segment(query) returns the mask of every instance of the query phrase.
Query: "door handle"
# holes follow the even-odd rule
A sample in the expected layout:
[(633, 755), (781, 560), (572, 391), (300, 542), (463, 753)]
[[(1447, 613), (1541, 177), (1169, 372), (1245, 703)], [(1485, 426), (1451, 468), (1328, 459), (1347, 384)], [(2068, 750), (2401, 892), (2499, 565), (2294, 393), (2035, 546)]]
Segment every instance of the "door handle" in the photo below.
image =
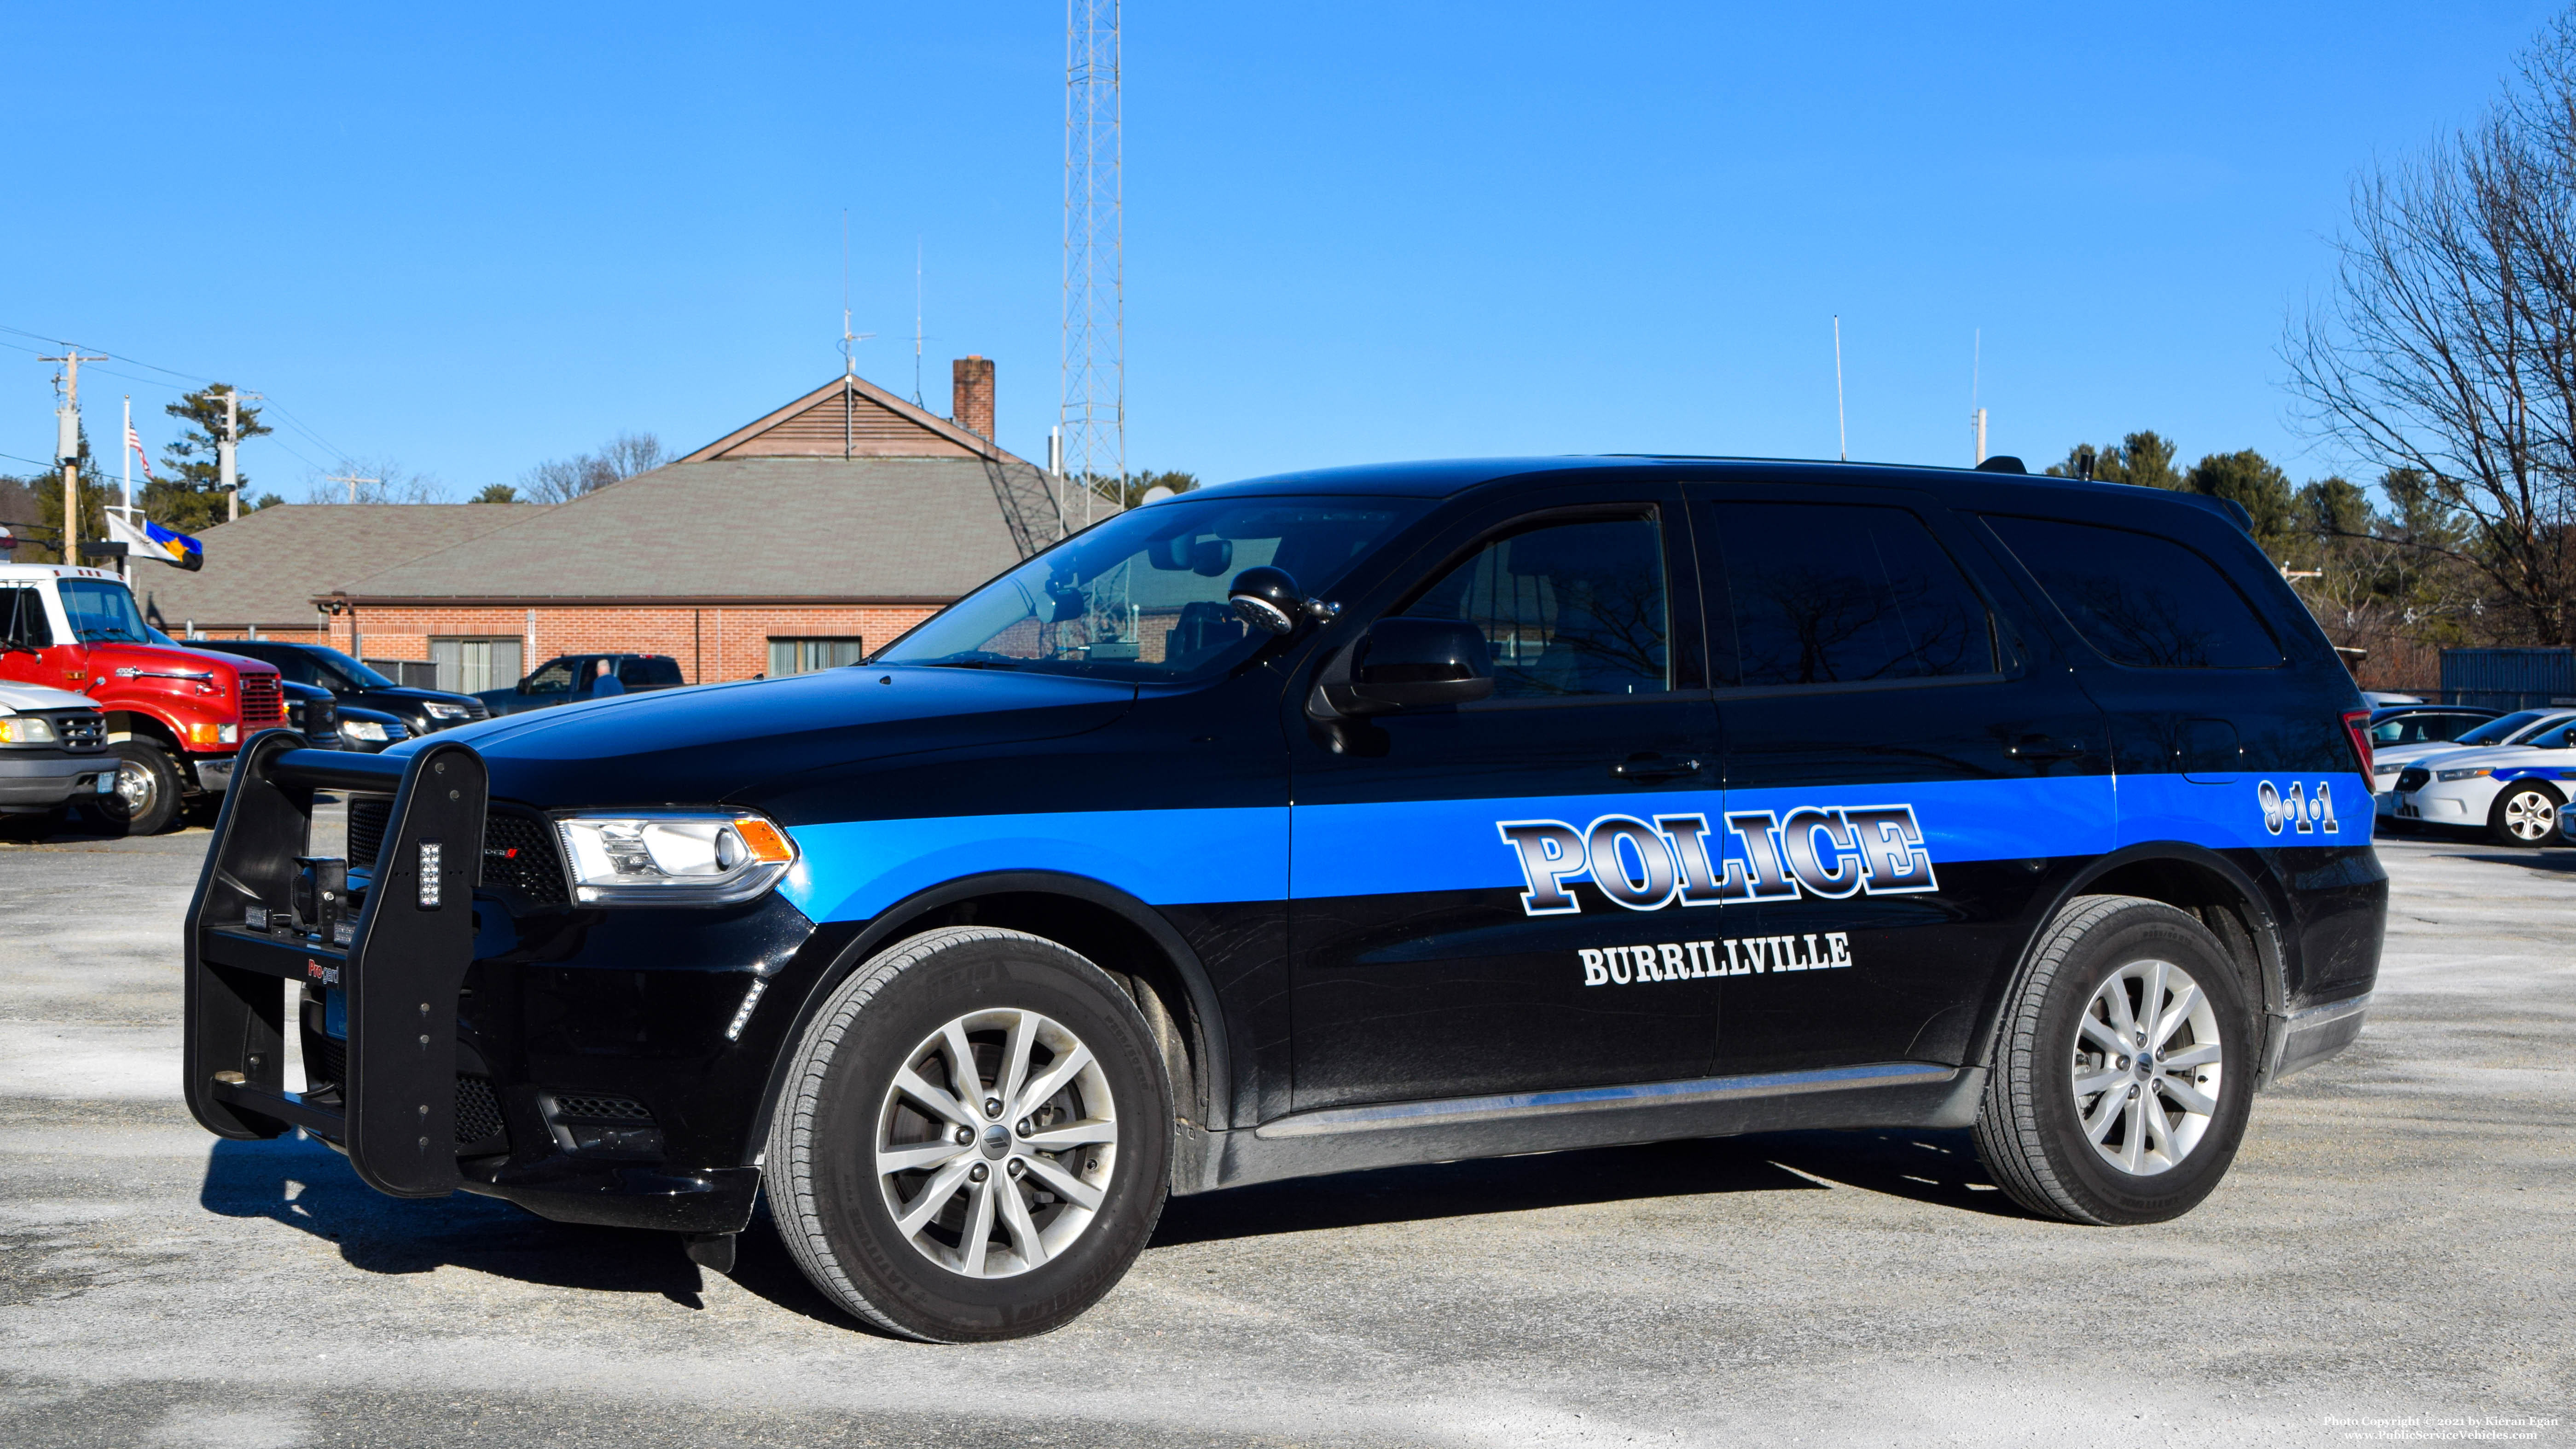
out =
[(2040, 735), (2026, 735), (2018, 738), (2008, 747), (2008, 752), (2015, 760), (2048, 761), (2076, 758), (2089, 752), (2080, 741), (2062, 740)]
[(1648, 752), (1635, 754), (1609, 768), (1613, 776), (1632, 783), (1655, 783), (1702, 773), (1702, 762), (1695, 758), (1678, 759)]

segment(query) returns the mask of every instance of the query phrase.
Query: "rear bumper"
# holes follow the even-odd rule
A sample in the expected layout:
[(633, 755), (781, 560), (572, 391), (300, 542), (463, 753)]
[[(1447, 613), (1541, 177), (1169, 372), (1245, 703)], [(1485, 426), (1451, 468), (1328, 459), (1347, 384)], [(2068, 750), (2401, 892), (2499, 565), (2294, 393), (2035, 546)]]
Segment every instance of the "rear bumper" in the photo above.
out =
[(2350, 999), (2303, 1008), (2272, 1020), (2272, 1065), (2264, 1080), (2273, 1081), (2336, 1055), (2360, 1036), (2373, 996), (2368, 993)]

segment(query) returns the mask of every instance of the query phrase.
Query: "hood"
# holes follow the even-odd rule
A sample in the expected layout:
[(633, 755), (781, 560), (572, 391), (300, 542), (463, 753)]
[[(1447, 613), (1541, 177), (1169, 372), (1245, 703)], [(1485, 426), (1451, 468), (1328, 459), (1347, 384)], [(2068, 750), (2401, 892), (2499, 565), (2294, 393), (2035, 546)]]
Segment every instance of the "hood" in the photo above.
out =
[(2438, 771), (2468, 768), (2502, 768), (2512, 766), (2561, 766), (2576, 767), (2576, 748), (2543, 748), (2526, 745), (2474, 747), (2445, 754), (2436, 759), (2416, 759), (2413, 763)]
[(2423, 763), (2434, 757), (2456, 752), (2501, 748), (2496, 746), (2463, 746), (2453, 742), (2421, 742), (2413, 744), (2374, 748), (2372, 755), (2375, 770), (2394, 764)]
[(547, 808), (575, 806), (717, 803), (740, 795), (762, 782), (844, 764), (935, 750), (1062, 737), (1102, 727), (1126, 712), (1136, 697), (1133, 683), (1003, 671), (903, 666), (857, 666), (767, 680), (663, 689), (570, 704), (472, 723), (396, 746), (387, 754), (403, 755), (445, 740), (469, 744), (490, 764), (492, 796)]
[(25, 712), (67, 709), (93, 709), (97, 707), (92, 700), (80, 694), (40, 685), (0, 681), (0, 712)]
[(381, 704), (386, 703), (409, 704), (443, 703), (465, 705), (475, 701), (476, 696), (462, 693), (407, 686), (371, 687), (360, 692), (366, 699)]
[[(86, 646), (91, 678), (95, 685), (121, 684), (156, 685), (173, 688), (184, 687), (191, 679), (202, 677), (228, 681), (256, 675), (279, 676), (275, 667), (265, 662), (215, 651), (106, 641)], [(137, 672), (132, 677), (119, 674), (128, 668)]]

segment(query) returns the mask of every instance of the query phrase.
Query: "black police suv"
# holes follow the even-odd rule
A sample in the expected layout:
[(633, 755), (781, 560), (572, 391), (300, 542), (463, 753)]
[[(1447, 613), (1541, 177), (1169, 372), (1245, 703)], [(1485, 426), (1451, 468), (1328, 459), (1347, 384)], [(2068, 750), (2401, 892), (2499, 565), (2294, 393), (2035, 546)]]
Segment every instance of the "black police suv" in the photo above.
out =
[(401, 685), (336, 648), (280, 640), (185, 640), (190, 647), (255, 659), (275, 666), (284, 681), (329, 690), (344, 711), (351, 707), (388, 713), (402, 721), (410, 735), (426, 734), (489, 717), (490, 710), (473, 695)]
[[(853, 668), (589, 704), (451, 730), (371, 757), (301, 750), (282, 732), (249, 745), (189, 918), (188, 1098), (203, 1125), (232, 1138), (314, 1131), (390, 1194), (490, 1193), (559, 1220), (668, 1229), (721, 1270), (764, 1188), (785, 1244), (822, 1292), (874, 1324), (929, 1340), (1005, 1338), (1061, 1325), (1116, 1284), (1171, 1195), (1346, 1169), (1796, 1127), (1969, 1127), (1998, 1185), (2030, 1212), (2094, 1225), (2159, 1222), (2200, 1203), (2230, 1165), (2258, 1089), (2356, 1037), (2377, 975), (2388, 883), (2373, 852), (2367, 712), (2332, 648), (2226, 504), (2161, 490), (1961, 471), (1676, 458), (1462, 462), (1309, 472), (1214, 487), (1124, 513), (1034, 557)], [(317, 789), (351, 790), (346, 861), (299, 859)], [(284, 1091), (281, 978), (296, 983), (305, 1091)]]
[(383, 711), (341, 705), (329, 689), (284, 680), (280, 682), (287, 710), (287, 727), (299, 733), (315, 748), (378, 752), (409, 737), (413, 733), (400, 717)]
[[(483, 692), (474, 697), (496, 717), (610, 696), (679, 686), (685, 683), (676, 660), (664, 655), (607, 653), (564, 655), (550, 660), (509, 689)], [(614, 690), (604, 686), (609, 677), (617, 681)]]

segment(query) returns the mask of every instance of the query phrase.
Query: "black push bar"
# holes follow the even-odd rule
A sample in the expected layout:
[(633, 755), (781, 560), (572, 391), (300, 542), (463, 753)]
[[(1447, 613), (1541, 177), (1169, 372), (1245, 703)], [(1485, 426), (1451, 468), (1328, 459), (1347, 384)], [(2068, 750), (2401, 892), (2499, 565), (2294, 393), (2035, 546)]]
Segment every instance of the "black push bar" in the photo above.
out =
[[(362, 1180), (388, 1195), (442, 1197), (459, 1184), (454, 1147), (458, 995), (474, 951), (473, 890), (479, 876), (488, 779), (483, 759), (462, 742), (434, 741), (406, 757), (310, 750), (295, 732), (275, 728), (254, 736), (244, 749), (186, 918), (185, 1089), (192, 1115), (213, 1134), (234, 1139), (273, 1138), (297, 1126), (342, 1146)], [(308, 839), (316, 790), (392, 793), (395, 802), (375, 861), (346, 863), (365, 888), (354, 919), (342, 930), (336, 902), (316, 906)], [(346, 1062), (338, 1103), (283, 1090), (283, 1023), (287, 981), (338, 988), (348, 996)]]

